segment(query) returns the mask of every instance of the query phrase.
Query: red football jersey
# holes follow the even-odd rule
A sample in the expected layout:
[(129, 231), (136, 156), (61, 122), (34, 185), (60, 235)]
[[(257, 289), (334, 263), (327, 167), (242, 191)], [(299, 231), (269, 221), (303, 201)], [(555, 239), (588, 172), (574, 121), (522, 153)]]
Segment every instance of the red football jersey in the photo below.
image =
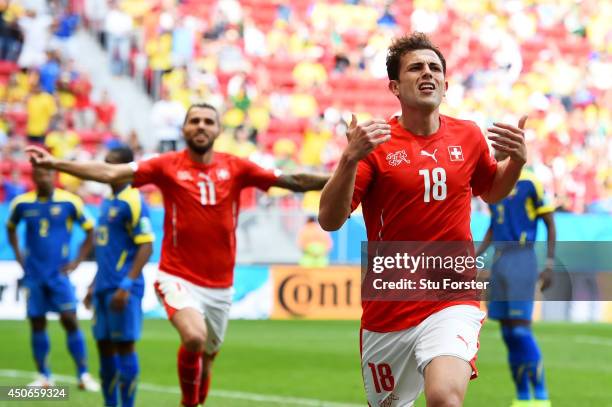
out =
[[(472, 241), (470, 222), (471, 195), (477, 196), (489, 190), (495, 176), (497, 163), (490, 154), (484, 136), (475, 123), (440, 115), (440, 130), (427, 137), (415, 136), (403, 128), (396, 117), (390, 119), (391, 139), (377, 148), (359, 163), (352, 203), (352, 211), (361, 203), (369, 241)], [(385, 332), (401, 330), (417, 325), (434, 312), (458, 303), (447, 301), (432, 302), (370, 301), (363, 301), (362, 327), (370, 331)], [(478, 301), (461, 301), (465, 303), (478, 306)]]
[(233, 284), (233, 273), (236, 246), (235, 231), (238, 216), (240, 192), (244, 188), (253, 186), (266, 190), (275, 183), (278, 177), (273, 171), (266, 170), (247, 160), (228, 154), (215, 152), (211, 163), (207, 165), (194, 162), (185, 150), (180, 152), (169, 152), (150, 159), (138, 162), (135, 168), (133, 186), (140, 186), (151, 183), (160, 188), (164, 201), (165, 215), (160, 270), (180, 277), (200, 286), (218, 288), (227, 288)]

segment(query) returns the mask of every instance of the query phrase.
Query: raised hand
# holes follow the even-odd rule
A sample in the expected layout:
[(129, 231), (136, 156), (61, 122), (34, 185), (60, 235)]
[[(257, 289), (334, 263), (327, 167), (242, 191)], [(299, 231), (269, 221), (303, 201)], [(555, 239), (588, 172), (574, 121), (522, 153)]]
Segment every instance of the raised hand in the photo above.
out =
[(525, 126), (528, 116), (525, 115), (519, 120), (518, 127), (512, 125), (501, 123), (493, 123), (493, 126), (488, 128), (489, 133), (495, 133), (487, 138), (492, 141), (492, 147), (496, 150), (508, 156), (514, 161), (521, 164), (525, 163), (527, 159), (527, 155), (525, 142), (524, 131)]
[(391, 126), (383, 119), (374, 119), (367, 121), (361, 125), (357, 124), (357, 119), (353, 113), (351, 122), (347, 131), (348, 146), (346, 148), (345, 153), (349, 159), (358, 161), (365, 157), (379, 145), (391, 139)]
[(56, 160), (48, 151), (43, 148), (36, 146), (27, 146), (25, 149), (26, 154), (28, 154), (30, 161), (32, 165), (47, 168), (53, 169), (55, 164)]
[(539, 275), (539, 279), (541, 283), (540, 291), (544, 291), (545, 290), (551, 286), (553, 281), (553, 272), (552, 267), (547, 266)]
[(119, 312), (123, 311), (128, 303), (130, 292), (119, 288), (115, 292), (111, 300), (110, 306), (114, 311)]

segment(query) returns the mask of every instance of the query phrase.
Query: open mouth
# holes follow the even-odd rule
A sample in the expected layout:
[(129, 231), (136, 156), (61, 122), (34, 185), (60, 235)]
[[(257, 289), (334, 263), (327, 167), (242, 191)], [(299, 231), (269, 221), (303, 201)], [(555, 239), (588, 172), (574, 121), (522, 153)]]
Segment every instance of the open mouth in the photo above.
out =
[(433, 83), (425, 82), (426, 83), (421, 83), (418, 88), (421, 91), (433, 91), (435, 90), (435, 86)]

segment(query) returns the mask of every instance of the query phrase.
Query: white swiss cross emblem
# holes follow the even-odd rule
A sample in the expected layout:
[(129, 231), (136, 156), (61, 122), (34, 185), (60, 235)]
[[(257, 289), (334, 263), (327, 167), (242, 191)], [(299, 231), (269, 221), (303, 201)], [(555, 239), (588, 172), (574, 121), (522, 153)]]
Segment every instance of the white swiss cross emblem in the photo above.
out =
[(405, 150), (402, 150), (391, 153), (391, 152), (387, 154), (386, 159), (387, 160), (389, 165), (394, 166), (398, 166), (403, 162), (407, 163), (405, 164), (410, 164), (410, 162), (407, 158), (407, 154)]
[(230, 178), (230, 174), (228, 170), (224, 168), (222, 169), (218, 169), (217, 172), (217, 178), (220, 180), (227, 180)]
[(450, 161), (464, 161), (464, 159), (461, 146), (448, 146), (448, 149), (450, 157)]

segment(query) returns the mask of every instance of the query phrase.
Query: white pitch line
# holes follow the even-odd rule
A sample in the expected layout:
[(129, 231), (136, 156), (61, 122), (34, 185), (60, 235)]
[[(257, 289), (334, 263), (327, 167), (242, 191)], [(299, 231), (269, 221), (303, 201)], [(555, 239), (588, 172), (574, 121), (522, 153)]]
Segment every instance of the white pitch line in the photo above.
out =
[(612, 339), (604, 337), (582, 335), (584, 336), (576, 336), (574, 339), (575, 342), (594, 345), (611, 346), (612, 346)]
[[(361, 404), (344, 403), (313, 399), (281, 396), (234, 391), (222, 390), (218, 390), (212, 389), (210, 395), (214, 397), (273, 403), (283, 405), (309, 406), (316, 407), (361, 407)], [(138, 389), (145, 391), (172, 394), (180, 394), (180, 392), (176, 387), (158, 385), (149, 383), (142, 383), (138, 382)], [(35, 377), (36, 373), (27, 371), (0, 369), (0, 377), (17, 378), (25, 378), (30, 379)], [(56, 382), (72, 384), (78, 383), (75, 377), (54, 374), (53, 377)]]

